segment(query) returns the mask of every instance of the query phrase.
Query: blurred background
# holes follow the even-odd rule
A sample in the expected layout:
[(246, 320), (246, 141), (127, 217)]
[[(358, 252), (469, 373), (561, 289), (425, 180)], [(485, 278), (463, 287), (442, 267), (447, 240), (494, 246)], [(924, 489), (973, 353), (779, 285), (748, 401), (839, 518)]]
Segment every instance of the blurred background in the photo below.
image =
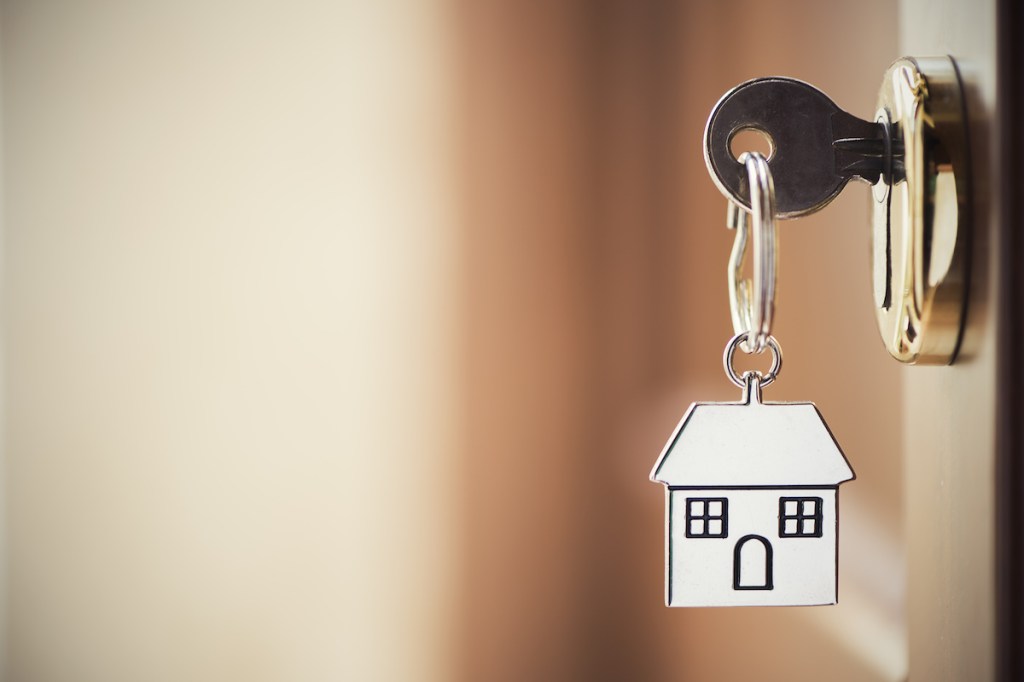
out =
[(841, 494), (840, 606), (828, 608), (667, 610), (664, 606), (664, 491), (647, 478), (660, 449), (690, 402), (738, 398), (721, 369), (721, 350), (731, 334), (725, 272), (732, 234), (725, 228), (726, 204), (705, 170), (700, 143), (707, 114), (724, 91), (749, 78), (782, 74), (812, 82), (852, 114), (872, 119), (879, 77), (899, 53), (895, 3), (708, 1), (534, 2), (437, 0), (273, 3), (220, 0), (33, 2), (2, 3), (3, 313), (3, 669), (7, 681), (270, 680), (902, 680), (906, 674), (901, 441), (901, 372), (876, 338), (868, 268), (868, 187), (853, 185), (820, 214), (782, 224), (777, 335), (787, 355), (784, 372), (766, 400), (815, 400), (858, 474)]

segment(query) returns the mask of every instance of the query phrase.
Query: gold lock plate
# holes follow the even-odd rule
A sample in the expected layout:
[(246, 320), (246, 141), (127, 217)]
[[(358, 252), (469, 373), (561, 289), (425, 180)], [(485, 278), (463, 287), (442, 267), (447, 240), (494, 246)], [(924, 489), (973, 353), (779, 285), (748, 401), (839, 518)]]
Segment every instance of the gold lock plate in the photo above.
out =
[(960, 346), (967, 297), (971, 211), (970, 206), (968, 131), (962, 87), (957, 67), (950, 57), (897, 60), (886, 72), (880, 92), (876, 120), (886, 126), (891, 150), (887, 167), (872, 192), (872, 260), (874, 299), (877, 323), (884, 343), (892, 357), (910, 364), (948, 364), (954, 361)]

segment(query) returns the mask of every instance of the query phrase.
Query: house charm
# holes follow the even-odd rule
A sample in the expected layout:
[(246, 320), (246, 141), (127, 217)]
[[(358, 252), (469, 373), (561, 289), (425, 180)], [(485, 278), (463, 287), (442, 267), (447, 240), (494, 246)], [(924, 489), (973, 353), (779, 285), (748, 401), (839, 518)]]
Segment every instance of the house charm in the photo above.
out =
[(665, 484), (667, 495), (667, 571), (666, 602), (668, 606), (726, 606), (821, 605), (837, 603), (838, 537), (838, 485), (854, 478), (854, 473), (813, 403), (762, 403), (759, 381), (748, 381), (742, 401), (735, 403), (695, 403), (690, 407), (666, 445), (651, 474), (651, 480)]

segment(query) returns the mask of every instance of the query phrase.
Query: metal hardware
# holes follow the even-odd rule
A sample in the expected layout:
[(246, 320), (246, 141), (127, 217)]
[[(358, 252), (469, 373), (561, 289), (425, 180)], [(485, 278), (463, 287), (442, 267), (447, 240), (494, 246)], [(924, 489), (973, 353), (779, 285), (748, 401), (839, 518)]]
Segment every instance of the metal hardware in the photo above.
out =
[[(733, 366), (733, 360), (736, 348), (748, 340), (749, 336), (747, 332), (743, 332), (733, 337), (727, 345), (722, 358), (726, 373), (732, 383), (742, 388), (746, 388), (748, 384), (746, 379), (748, 374), (756, 374), (760, 380), (759, 387), (765, 387), (774, 382), (781, 370), (783, 359), (781, 348), (774, 337), (769, 336), (766, 341), (766, 346), (772, 350), (772, 364), (766, 375), (759, 372), (746, 372), (742, 375), (738, 375)], [(758, 351), (751, 354), (756, 354), (763, 351)]]
[(961, 340), (967, 296), (971, 212), (970, 165), (966, 111), (958, 69), (950, 57), (898, 60), (886, 72), (879, 96), (877, 119), (891, 132), (894, 148), (902, 149), (902, 156), (894, 158), (891, 173), (884, 174), (873, 188), (872, 232), (873, 284), (877, 325), (889, 354), (904, 363), (949, 364), (955, 359)]
[(739, 402), (692, 404), (668, 440), (651, 473), (651, 480), (666, 485), (666, 605), (674, 607), (824, 605), (838, 602), (839, 486), (855, 477), (848, 461), (814, 404), (763, 402), (760, 389), (778, 373), (782, 354), (773, 338), (767, 343), (775, 355), (775, 364), (766, 377), (752, 370), (739, 378), (731, 367), (731, 357), (745, 336), (739, 335), (730, 341), (726, 351), (726, 372), (744, 390)]
[[(955, 63), (950, 57), (897, 60), (885, 74), (873, 123), (844, 112), (825, 95), (805, 82), (776, 76), (748, 81), (727, 92), (714, 107), (705, 130), (704, 156), (713, 180), (729, 201), (752, 212), (749, 169), (729, 148), (735, 134), (751, 128), (768, 136), (772, 147), (766, 163), (774, 180), (777, 219), (795, 218), (822, 209), (854, 178), (872, 183), (872, 281), (878, 328), (889, 354), (904, 363), (949, 364), (959, 351), (967, 298), (970, 224), (969, 143), (962, 85)], [(738, 283), (732, 298), (747, 307), (751, 292)], [(734, 311), (734, 328), (756, 329)], [(746, 246), (738, 233), (734, 253)], [(730, 222), (739, 225), (738, 215), (731, 213)]]
[[(746, 213), (731, 201), (726, 225), (737, 231), (729, 262), (729, 280), (730, 308), (735, 334), (750, 332), (744, 347), (745, 352), (762, 352), (771, 333), (774, 310), (777, 263), (777, 236), (775, 222), (775, 195), (772, 176), (766, 158), (758, 152), (747, 152), (740, 157), (747, 174), (748, 192), (752, 199), (750, 213)], [(748, 240), (748, 230), (753, 232), (753, 282), (742, 277), (742, 267)]]
[(859, 178), (872, 183), (877, 182), (884, 169), (888, 146), (885, 127), (879, 123), (864, 121), (843, 111), (823, 93), (807, 83), (790, 78), (770, 77), (748, 81), (727, 92), (712, 110), (704, 135), (705, 160), (714, 181), (727, 198), (750, 210), (749, 194), (745, 186), (745, 167), (733, 154), (730, 147), (733, 137), (742, 130), (752, 129), (769, 136), (772, 150), (768, 161), (775, 180), (778, 219), (794, 218), (817, 211), (837, 196), (850, 179)]

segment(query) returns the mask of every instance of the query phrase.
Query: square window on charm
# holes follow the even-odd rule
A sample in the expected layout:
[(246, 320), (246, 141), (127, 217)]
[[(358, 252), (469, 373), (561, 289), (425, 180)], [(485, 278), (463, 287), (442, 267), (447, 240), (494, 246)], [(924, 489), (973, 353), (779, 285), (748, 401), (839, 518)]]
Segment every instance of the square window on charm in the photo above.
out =
[(822, 537), (822, 526), (823, 502), (821, 497), (782, 497), (780, 501), (779, 510), (779, 536), (783, 538), (789, 537), (812, 538)]
[(728, 506), (726, 498), (686, 498), (686, 538), (726, 538), (728, 531)]

